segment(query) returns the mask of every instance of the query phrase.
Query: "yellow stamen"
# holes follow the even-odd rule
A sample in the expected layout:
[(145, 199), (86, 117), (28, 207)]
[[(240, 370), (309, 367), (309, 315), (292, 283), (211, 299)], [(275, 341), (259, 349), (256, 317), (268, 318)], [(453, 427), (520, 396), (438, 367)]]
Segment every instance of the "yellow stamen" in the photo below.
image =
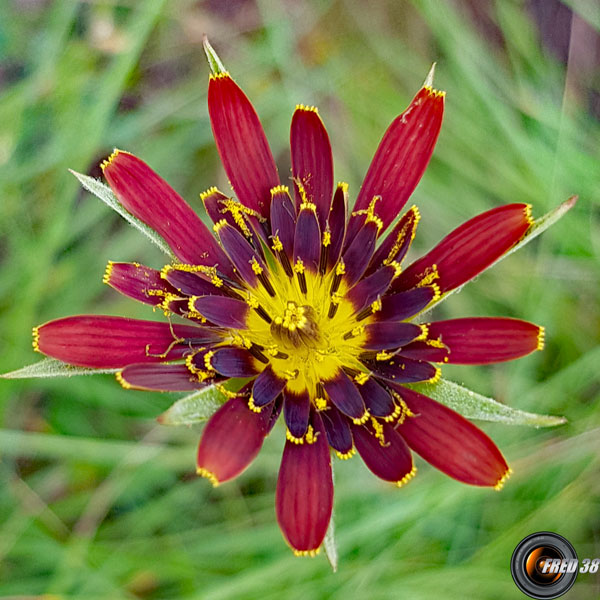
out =
[(273, 250), (277, 252), (281, 252), (283, 249), (283, 245), (278, 235), (274, 235), (272, 239), (273, 239), (273, 243), (272, 246)]
[(369, 379), (369, 374), (364, 372), (361, 372), (354, 377), (354, 381), (360, 385), (364, 385)]
[(436, 264), (431, 265), (433, 266), (427, 268), (422, 275), (421, 279), (417, 285), (417, 287), (421, 287), (431, 285), (435, 280), (439, 278), (439, 274), (438, 269)]
[(322, 411), (326, 409), (328, 405), (327, 401), (324, 397), (318, 396), (320, 397), (315, 398), (314, 402), (316, 407), (318, 411)]
[(229, 72), (225, 71), (220, 72), (216, 73), (211, 73), (209, 77), (209, 79), (214, 80), (222, 79), (231, 78)]

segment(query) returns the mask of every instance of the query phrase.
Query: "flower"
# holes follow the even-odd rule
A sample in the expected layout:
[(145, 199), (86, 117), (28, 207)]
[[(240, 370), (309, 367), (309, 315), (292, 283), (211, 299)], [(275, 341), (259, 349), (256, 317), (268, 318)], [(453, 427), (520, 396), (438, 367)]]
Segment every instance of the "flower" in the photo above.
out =
[[(458, 414), (405, 384), (437, 381), (442, 363), (485, 364), (514, 359), (543, 348), (543, 328), (511, 318), (465, 318), (417, 324), (410, 321), (446, 294), (474, 277), (511, 249), (533, 225), (528, 204), (512, 204), (491, 209), (459, 226), (424, 256), (403, 270), (402, 264), (415, 234), (420, 214), (414, 205), (393, 225), (419, 181), (431, 157), (442, 122), (445, 94), (432, 88), (432, 71), (406, 110), (394, 120), (382, 138), (348, 218), (348, 185), (334, 183), (332, 154), (328, 135), (316, 107), (297, 105), (291, 124), (292, 193), (281, 181), (261, 124), (251, 103), (207, 47), (213, 68), (208, 91), (209, 114), (217, 148), (237, 200), (213, 187), (200, 195), (217, 235), (213, 235), (187, 203), (141, 159), (117, 149), (102, 165), (104, 176), (124, 208), (164, 237), (177, 260), (160, 271), (135, 263), (109, 263), (103, 281), (125, 295), (163, 310), (170, 320), (166, 323), (105, 316), (73, 316), (51, 321), (34, 329), (34, 349), (70, 364), (101, 369), (118, 369), (117, 378), (125, 388), (170, 391), (198, 390), (216, 384), (228, 398), (207, 423), (198, 448), (197, 471), (216, 485), (236, 477), (252, 462), (282, 411), (287, 431), (276, 494), (276, 514), (285, 538), (297, 554), (315, 554), (322, 543), (332, 514), (333, 490), (330, 447), (343, 460), (357, 452), (375, 475), (400, 487), (416, 475), (411, 449), (446, 474), (464, 483), (500, 488), (510, 472), (504, 457), (486, 434)], [(238, 393), (223, 387), (230, 377), (246, 380)], [(170, 316), (187, 318), (188, 324), (172, 323)]]

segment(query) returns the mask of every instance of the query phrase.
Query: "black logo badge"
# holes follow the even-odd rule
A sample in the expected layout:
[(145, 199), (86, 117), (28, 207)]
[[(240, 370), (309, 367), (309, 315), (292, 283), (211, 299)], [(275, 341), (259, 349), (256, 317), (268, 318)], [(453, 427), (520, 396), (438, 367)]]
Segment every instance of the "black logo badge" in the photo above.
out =
[(577, 555), (573, 547), (563, 536), (550, 532), (538, 532), (530, 535), (522, 540), (517, 546), (511, 558), (511, 573), (515, 583), (522, 592), (535, 599), (552, 599), (560, 597), (568, 591), (574, 584), (579, 570), (579, 563)]

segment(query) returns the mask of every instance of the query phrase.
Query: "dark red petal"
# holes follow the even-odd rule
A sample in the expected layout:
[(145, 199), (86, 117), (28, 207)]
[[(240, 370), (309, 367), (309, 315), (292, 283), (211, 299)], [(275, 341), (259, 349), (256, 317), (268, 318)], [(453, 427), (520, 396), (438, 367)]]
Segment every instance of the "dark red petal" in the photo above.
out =
[(295, 552), (301, 554), (314, 554), (323, 542), (330, 521), (333, 505), (333, 483), (329, 450), (325, 432), (320, 415), (313, 412), (311, 418), (312, 435), (310, 439), (301, 444), (286, 441), (277, 483), (276, 500), (276, 511), (279, 524), (286, 539)]
[(392, 287), (396, 289), (407, 289), (415, 286), (424, 281), (435, 281), (442, 293), (457, 287), (471, 279), (484, 270), (504, 254), (521, 239), (533, 222), (529, 210), (529, 204), (511, 204), (498, 207), (483, 213), (461, 225), (442, 240), (439, 244), (423, 257), (412, 264), (395, 280)]
[(418, 341), (412, 342), (401, 349), (399, 353), (402, 357), (415, 359), (423, 361), (443, 363), (448, 362), (449, 350), (445, 345), (436, 340), (427, 340), (425, 341)]
[(148, 364), (135, 364), (127, 366), (121, 371), (117, 373), (117, 378), (123, 387), (130, 389), (162, 391), (189, 391), (205, 387), (207, 383), (202, 383), (193, 375), (185, 364), (146, 363)]
[(394, 355), (390, 360), (363, 360), (364, 364), (378, 377), (390, 382), (403, 383), (407, 383), (425, 381), (435, 381), (439, 376), (440, 372), (437, 368), (426, 362), (403, 357), (399, 355)]
[(330, 234), (330, 243), (328, 247), (328, 269), (332, 268), (337, 262), (341, 254), (345, 239), (347, 215), (348, 195), (348, 185), (345, 183), (339, 183), (334, 194), (328, 219), (328, 230)]
[(408, 446), (392, 425), (373, 420), (365, 425), (353, 425), (352, 431), (356, 448), (368, 468), (378, 477), (386, 481), (393, 482), (400, 486), (408, 482), (416, 473)]
[(428, 338), (439, 341), (449, 348), (448, 362), (458, 364), (488, 364), (511, 360), (525, 356), (535, 351), (543, 349), (544, 329), (526, 321), (508, 318), (465, 318), (442, 321), (438, 321), (428, 324), (429, 331)]
[(208, 354), (206, 360), (214, 370), (226, 377), (251, 377), (257, 374), (259, 370), (257, 367), (257, 361), (250, 352), (243, 348), (231, 347), (221, 347)]
[(254, 407), (261, 408), (274, 401), (282, 391), (286, 384), (286, 380), (278, 377), (273, 371), (270, 365), (267, 365), (263, 371), (259, 374), (254, 383), (252, 390), (252, 396)]
[(211, 281), (207, 280), (201, 273), (197, 273), (193, 271), (194, 266), (174, 264), (176, 265), (169, 265), (162, 270), (161, 276), (175, 288), (180, 292), (188, 296), (220, 295), (235, 294), (229, 290), (220, 279), (214, 279), (221, 284), (217, 285)]
[[(393, 121), (384, 135), (375, 154), (360, 190), (354, 209), (356, 211), (365, 210), (375, 196), (381, 196), (381, 201), (378, 205), (378, 215), (383, 220), (383, 230), (395, 219), (418, 184), (430, 160), (442, 123), (444, 104), (444, 94), (424, 86), (417, 94), (407, 109)], [(351, 217), (348, 235), (351, 239), (365, 219), (364, 214)]]
[(205, 426), (199, 445), (197, 459), (197, 473), (207, 478), (215, 485), (234, 478), (246, 469), (259, 452), (267, 432), (267, 425), (268, 411), (257, 413), (250, 410), (242, 398), (237, 397), (229, 400), (217, 410)]
[(270, 412), (269, 419), (267, 425), (267, 433), (270, 432), (275, 425), (280, 415), (282, 409), (283, 403), (283, 396), (284, 395), (280, 394), (271, 405), (267, 405), (261, 412), (266, 412), (268, 415)]
[(147, 304), (156, 305), (161, 304), (168, 295), (178, 295), (178, 291), (161, 277), (161, 272), (137, 263), (117, 263), (110, 261), (107, 266), (103, 281), (124, 295)]
[(217, 266), (220, 271), (228, 275), (232, 275), (232, 267), (212, 234), (188, 204), (157, 174), (145, 163), (131, 154), (123, 151), (115, 151), (102, 165), (104, 175), (110, 186), (121, 203), (127, 210), (161, 235), (182, 262), (199, 265)]
[(215, 187), (213, 187), (200, 194), (200, 198), (208, 215), (214, 224), (215, 224), (224, 219), (232, 225), (236, 225), (231, 213), (230, 213), (223, 210), (222, 202), (231, 199)]
[(375, 249), (375, 244), (379, 230), (379, 227), (376, 221), (369, 221), (360, 229), (342, 256), (345, 266), (345, 280), (348, 286), (351, 287), (358, 282), (363, 275), (370, 261)]
[(208, 91), (208, 109), (216, 145), (229, 180), (239, 200), (248, 207), (267, 217), (269, 213), (270, 189), (279, 185), (276, 165), (263, 130), (256, 112), (245, 94), (227, 73), (211, 76)]
[(457, 480), (474, 485), (500, 487), (510, 473), (509, 469), (504, 458), (492, 440), (481, 430), (457, 413), (422, 394), (399, 386), (398, 391), (415, 417), (407, 417), (398, 430), (412, 449), (435, 467)]
[(259, 273), (265, 273), (266, 269), (265, 265), (260, 255), (244, 237), (239, 231), (227, 223), (224, 223), (217, 227), (217, 232), (225, 250), (231, 261), (245, 282), (252, 286), (256, 285)]
[(398, 348), (410, 342), (421, 335), (423, 331), (421, 327), (412, 323), (392, 322), (381, 321), (383, 322), (372, 323), (365, 326), (366, 339), (363, 344), (363, 348), (369, 350), (382, 350)]
[(232, 298), (217, 296), (202, 296), (192, 300), (194, 309), (209, 321), (219, 326), (228, 328), (239, 329), (246, 329), (246, 318), (250, 307), (243, 301)]
[[(271, 227), (273, 238), (273, 247), (278, 252), (283, 251), (289, 260), (292, 260), (294, 244), (296, 213), (295, 208), (287, 187), (280, 186), (271, 190), (271, 200), (270, 215)], [(280, 248), (277, 242), (281, 244)]]
[(319, 265), (321, 246), (321, 236), (320, 229), (316, 213), (313, 205), (308, 204), (301, 206), (296, 223), (294, 242), (294, 265), (300, 260), (304, 267), (314, 273), (316, 273)]
[(309, 422), (310, 406), (310, 398), (307, 391), (297, 394), (284, 390), (283, 394), (284, 402), (283, 406), (284, 418), (289, 433), (287, 437), (297, 443), (302, 443), (304, 437), (307, 432)]
[(353, 452), (353, 440), (349, 423), (346, 417), (333, 406), (329, 406), (327, 409), (320, 412), (326, 432), (329, 445), (335, 450), (339, 457), (344, 459), (349, 458)]
[(361, 395), (353, 382), (347, 374), (340, 369), (337, 374), (333, 379), (322, 382), (324, 388), (332, 402), (342, 413), (354, 420), (363, 421), (367, 417), (366, 408)]
[(412, 206), (403, 216), (392, 230), (385, 238), (376, 251), (367, 270), (367, 274), (384, 265), (387, 265), (394, 261), (401, 264), (414, 238), (420, 218), (419, 212), (416, 206)]
[[(300, 105), (296, 109), (292, 119), (290, 136), (291, 143), (292, 172), (296, 188), (296, 204), (298, 208), (305, 199), (315, 204), (321, 230), (325, 230), (326, 221), (329, 214), (333, 191), (333, 158), (328, 134), (316, 108)], [(299, 190), (299, 185), (303, 187), (304, 195)]]
[(254, 244), (258, 252), (262, 254), (262, 250), (257, 235), (261, 235), (266, 242), (267, 239), (260, 221), (266, 221), (258, 212), (253, 211), (238, 201), (228, 197), (215, 187), (214, 187), (200, 194), (201, 199), (209, 216), (215, 225), (224, 220), (230, 225), (240, 232), (243, 236)]
[(414, 316), (426, 307), (439, 293), (435, 285), (431, 286), (424, 286), (408, 290), (408, 291), (385, 295), (382, 299), (382, 305), (380, 311), (374, 312), (376, 320), (387, 321), (401, 321)]
[(357, 386), (364, 400), (366, 406), (372, 416), (384, 418), (392, 416), (396, 411), (396, 405), (390, 393), (373, 378), (371, 377), (364, 383)]
[[(212, 333), (200, 327), (177, 325), (170, 327), (168, 323), (155, 322), (108, 316), (81, 315), (63, 318), (48, 322), (34, 329), (34, 347), (37, 351), (70, 364), (94, 368), (119, 368), (130, 364), (144, 362), (155, 362), (178, 359), (189, 351), (188, 339), (196, 339), (213, 338)], [(175, 343), (174, 334), (181, 343)]]
[(396, 271), (394, 267), (388, 266), (380, 269), (358, 282), (346, 295), (346, 296), (352, 303), (356, 312), (358, 313), (365, 308), (382, 297), (390, 285), (395, 275)]

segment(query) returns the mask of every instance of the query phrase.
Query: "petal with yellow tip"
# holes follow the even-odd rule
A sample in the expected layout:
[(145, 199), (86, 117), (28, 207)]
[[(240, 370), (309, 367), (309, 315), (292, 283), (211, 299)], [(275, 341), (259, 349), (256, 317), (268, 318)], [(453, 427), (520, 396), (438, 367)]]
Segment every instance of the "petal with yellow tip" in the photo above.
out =
[[(296, 204), (298, 208), (305, 197), (311, 202), (315, 204), (320, 227), (324, 231), (331, 204), (333, 192), (333, 159), (331, 147), (328, 135), (324, 125), (317, 111), (314, 107), (299, 105), (296, 109), (292, 118), (290, 138), (292, 166), (292, 173), (296, 190)], [(299, 189), (298, 184), (302, 186), (303, 194)]]
[(296, 444), (290, 440), (286, 441), (278, 477), (276, 495), (276, 506), (277, 520), (288, 543), (296, 553), (309, 554), (318, 550), (324, 539), (331, 517), (333, 505), (333, 483), (330, 453), (324, 428), (320, 415), (313, 410), (309, 421), (314, 431), (314, 443)]
[(37, 351), (72, 365), (96, 368), (120, 368), (130, 364), (144, 362), (158, 362), (182, 358), (189, 350), (188, 339), (195, 339), (202, 343), (206, 339), (214, 339), (214, 335), (201, 327), (180, 325), (110, 316), (80, 315), (50, 321), (36, 328)]
[(366, 408), (362, 397), (353, 381), (341, 368), (337, 373), (334, 378), (322, 382), (324, 388), (332, 402), (341, 412), (352, 419), (362, 419), (366, 413)]
[(494, 487), (506, 479), (509, 468), (504, 458), (492, 440), (481, 430), (456, 412), (424, 395), (412, 390), (398, 386), (397, 390), (414, 416), (407, 418), (398, 427), (398, 431), (414, 451), (435, 467), (453, 478), (465, 483), (473, 485)]
[(265, 217), (269, 215), (270, 189), (280, 184), (275, 162), (257, 114), (246, 95), (227, 73), (217, 77), (210, 77), (208, 93), (208, 107), (211, 124), (218, 151), (229, 180), (240, 202)]
[(443, 293), (462, 285), (490, 266), (517, 243), (525, 234), (532, 224), (528, 204), (509, 204), (492, 209), (477, 216), (464, 223), (449, 234), (424, 256), (413, 263), (393, 282), (392, 289), (403, 290), (418, 286), (433, 269), (438, 273), (434, 281)]
[[(425, 86), (416, 95), (406, 110), (394, 120), (385, 133), (377, 149), (361, 187), (355, 206), (355, 211), (366, 209), (374, 196), (378, 195), (382, 198), (379, 209), (384, 229), (395, 219), (418, 184), (430, 160), (441, 127), (444, 109), (444, 94)], [(352, 239), (365, 219), (364, 215), (356, 215), (350, 219), (348, 237)]]
[(185, 364), (147, 363), (149, 364), (137, 364), (129, 365), (117, 374), (117, 379), (122, 386), (128, 389), (160, 391), (191, 391), (205, 387), (207, 383), (201, 382), (188, 368)]
[(463, 318), (434, 322), (428, 325), (429, 331), (429, 338), (440, 341), (449, 348), (448, 362), (455, 364), (486, 364), (502, 362), (520, 358), (540, 349), (540, 338), (543, 328), (529, 322), (512, 318), (492, 317), (480, 317), (478, 318)]
[(144, 162), (130, 153), (116, 150), (111, 157), (103, 163), (103, 173), (113, 191), (123, 206), (131, 213), (162, 236), (179, 259), (184, 262), (202, 265), (217, 265), (220, 271), (230, 276), (233, 272), (232, 266), (212, 234), (185, 200), (163, 179)]
[(249, 466), (261, 449), (267, 430), (267, 424), (270, 411), (265, 410), (259, 413), (249, 410), (244, 399), (240, 397), (230, 399), (217, 410), (206, 424), (199, 444), (197, 456), (197, 467), (199, 474), (210, 479), (213, 485), (233, 479)]
[(363, 425), (352, 425), (352, 431), (356, 448), (367, 467), (378, 477), (386, 481), (396, 483), (402, 481), (413, 469), (413, 462), (411, 453), (405, 441), (392, 425), (373, 420)]

